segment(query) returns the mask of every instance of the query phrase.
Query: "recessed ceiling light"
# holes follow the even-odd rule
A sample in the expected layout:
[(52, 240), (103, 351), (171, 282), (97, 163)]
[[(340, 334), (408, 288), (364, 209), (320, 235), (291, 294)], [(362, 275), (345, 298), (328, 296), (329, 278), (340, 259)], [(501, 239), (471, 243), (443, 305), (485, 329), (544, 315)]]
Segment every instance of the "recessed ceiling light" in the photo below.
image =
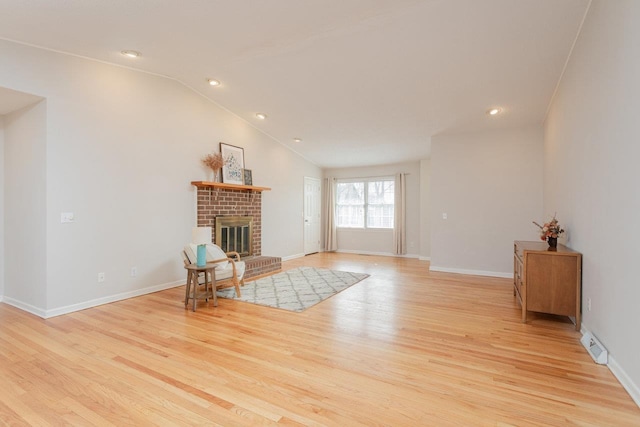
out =
[(256, 117), (261, 120), (263, 120), (267, 118), (267, 115), (263, 113), (256, 113)]
[(503, 111), (502, 110), (501, 108), (491, 108), (487, 113), (492, 116), (495, 115), (496, 115)]
[(220, 81), (213, 79), (209, 79), (207, 80), (209, 84), (209, 85), (214, 86), (219, 86), (221, 84)]
[(142, 56), (142, 55), (140, 52), (132, 50), (125, 50), (120, 53), (123, 55), (132, 58), (136, 58)]
[(298, 143), (302, 142), (302, 139), (300, 138), (294, 138), (294, 140), (293, 138), (294, 142)]

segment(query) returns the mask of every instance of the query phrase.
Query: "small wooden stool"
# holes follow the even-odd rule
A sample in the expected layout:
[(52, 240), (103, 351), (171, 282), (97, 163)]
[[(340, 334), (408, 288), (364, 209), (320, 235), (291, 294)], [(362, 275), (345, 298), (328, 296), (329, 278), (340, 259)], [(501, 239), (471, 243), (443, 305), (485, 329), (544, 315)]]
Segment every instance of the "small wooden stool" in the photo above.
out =
[[(192, 311), (196, 311), (197, 303), (197, 297), (198, 279), (200, 272), (204, 273), (205, 280), (204, 284), (205, 288), (205, 300), (208, 301), (210, 289), (214, 303), (214, 307), (217, 307), (217, 299), (215, 277), (215, 263), (209, 263), (204, 266), (200, 267), (195, 264), (185, 265), (185, 269), (187, 269), (187, 281), (185, 287), (185, 307), (187, 307), (189, 299), (193, 299)], [(190, 290), (192, 284), (193, 288), (192, 296), (190, 296)]]

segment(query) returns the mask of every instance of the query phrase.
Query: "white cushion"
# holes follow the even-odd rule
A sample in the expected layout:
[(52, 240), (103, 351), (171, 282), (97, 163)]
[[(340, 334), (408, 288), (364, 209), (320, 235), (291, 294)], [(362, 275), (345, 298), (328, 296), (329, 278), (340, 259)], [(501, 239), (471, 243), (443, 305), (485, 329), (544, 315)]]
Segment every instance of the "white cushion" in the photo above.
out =
[[(225, 280), (231, 278), (233, 275), (233, 268), (229, 261), (223, 263), (219, 263), (220, 265), (224, 264), (225, 268), (218, 268), (218, 265), (214, 271), (216, 280)], [(184, 247), (184, 252), (182, 253), (186, 256), (189, 263), (196, 263), (197, 259), (196, 253), (197, 249), (197, 246), (191, 244)], [(236, 270), (236, 275), (238, 280), (242, 280), (246, 269), (245, 261), (230, 261), (235, 264)], [(199, 273), (198, 282), (202, 285), (204, 282), (204, 275)], [(207, 257), (209, 259), (209, 253)]]
[[(233, 268), (230, 264), (226, 268), (222, 269), (215, 269), (215, 276), (216, 280), (223, 280), (231, 278), (233, 275)], [(234, 263), (236, 268), (236, 274), (238, 280), (242, 280), (245, 272), (245, 261), (239, 261)]]
[(214, 244), (206, 244), (207, 258), (207, 262), (216, 260), (225, 259), (225, 261), (220, 262), (216, 263), (216, 269), (225, 269), (228, 265), (229, 261), (226, 260), (227, 256), (220, 247)]
[[(224, 261), (218, 262), (215, 267), (217, 269), (225, 269), (228, 265), (227, 255), (217, 245), (211, 244), (206, 244), (206, 261), (209, 262), (216, 260), (224, 259)], [(185, 251), (191, 263), (197, 263), (197, 245), (191, 243), (185, 247)]]
[(196, 252), (197, 254), (197, 249), (196, 245), (193, 245), (189, 244), (184, 247), (184, 252), (187, 257), (187, 261), (191, 264), (195, 264), (197, 261), (197, 257)]

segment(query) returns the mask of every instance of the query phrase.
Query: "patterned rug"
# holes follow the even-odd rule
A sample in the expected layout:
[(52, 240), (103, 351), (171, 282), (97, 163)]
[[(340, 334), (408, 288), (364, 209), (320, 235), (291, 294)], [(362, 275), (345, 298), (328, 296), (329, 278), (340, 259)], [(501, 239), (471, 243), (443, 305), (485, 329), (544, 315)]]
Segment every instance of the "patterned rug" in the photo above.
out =
[(242, 297), (237, 299), (234, 288), (228, 288), (218, 291), (218, 296), (291, 311), (300, 312), (367, 278), (368, 274), (355, 273), (308, 267), (300, 267), (246, 283), (241, 289)]

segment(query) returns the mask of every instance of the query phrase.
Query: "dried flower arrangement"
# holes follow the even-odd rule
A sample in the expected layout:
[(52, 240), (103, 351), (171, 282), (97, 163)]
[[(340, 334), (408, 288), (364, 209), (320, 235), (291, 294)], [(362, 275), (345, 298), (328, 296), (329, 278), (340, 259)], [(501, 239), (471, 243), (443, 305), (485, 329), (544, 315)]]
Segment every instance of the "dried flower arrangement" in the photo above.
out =
[(211, 169), (213, 173), (212, 181), (217, 182), (219, 181), (219, 172), (225, 163), (222, 154), (218, 152), (216, 152), (207, 155), (203, 158), (201, 160), (203, 164)]
[(559, 224), (554, 213), (552, 220), (541, 225), (534, 221), (532, 222), (540, 228), (540, 236), (541, 240), (546, 241), (549, 237), (556, 238), (565, 231), (559, 226)]
[(224, 161), (221, 153), (217, 152), (215, 153), (209, 154), (202, 159), (202, 163), (206, 166), (210, 168), (216, 173), (221, 169), (224, 164)]

